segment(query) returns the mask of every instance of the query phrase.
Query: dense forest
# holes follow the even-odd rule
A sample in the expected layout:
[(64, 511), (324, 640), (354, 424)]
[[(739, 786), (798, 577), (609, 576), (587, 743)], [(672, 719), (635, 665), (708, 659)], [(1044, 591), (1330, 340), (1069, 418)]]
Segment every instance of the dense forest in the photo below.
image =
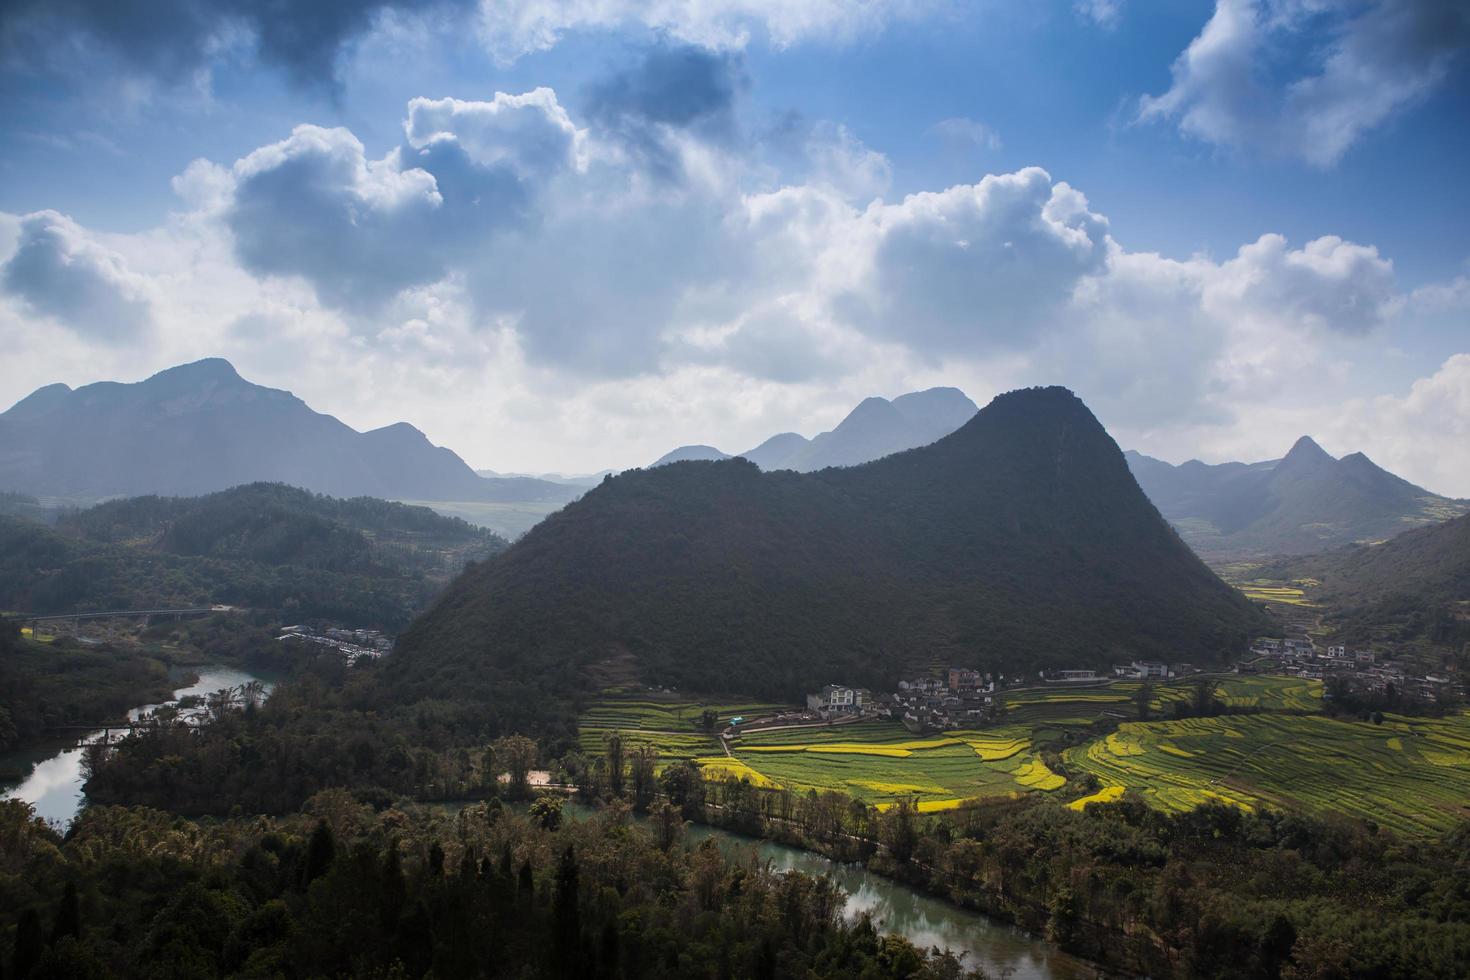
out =
[[(86, 646), (64, 637), (45, 645), (23, 639), (16, 623), (0, 618), (0, 750), (58, 733), (57, 726), (89, 725), (120, 717), (128, 709), (146, 701), (166, 699), (172, 687), (163, 664), (139, 651), (116, 648), (108, 644)], [(0, 780), (11, 775), (0, 772)]]
[(870, 921), (842, 922), (840, 893), (826, 878), (772, 872), (756, 861), (727, 859), (713, 843), (687, 844), (676, 816), (652, 831), (629, 823), (625, 808), (580, 823), (561, 819), (560, 801), (543, 801), (523, 815), (495, 802), (450, 814), (415, 808), (374, 810), (342, 790), (315, 796), (301, 816), (194, 824), (144, 808), (90, 808), (63, 839), (16, 802), (0, 803), (0, 935), (9, 954), (6, 975), (17, 978), (141, 976), (201, 980), (214, 977), (705, 978), (957, 980), (966, 974), (954, 957), (927, 953), (898, 937), (880, 937)]
[(225, 604), (276, 612), (284, 620), (321, 619), (393, 630), (401, 629), (463, 565), (500, 553), (506, 542), (492, 533), (423, 508), (369, 499), (339, 500), (276, 484), (254, 484), (198, 498), (130, 498), (63, 515), (53, 528), (19, 518), (0, 517), (0, 609), (40, 613)]
[(1082, 403), (1065, 389), (1034, 389), (1001, 396), (955, 433), (932, 445), (847, 469), (763, 473), (745, 460), (683, 462), (609, 478), (579, 501), (541, 523), (500, 558), (469, 571), (401, 639), (390, 670), (393, 690), (404, 700), (455, 693), (494, 703), (506, 684), (536, 685), (545, 699), (565, 698), (568, 691), (547, 681), (567, 670), (632, 664), (643, 681), (702, 690), (728, 690), (736, 677), (747, 694), (788, 698), (832, 680), (887, 687), (904, 671), (950, 661), (1013, 673), (1051, 666), (1102, 667), (1140, 655), (1213, 664), (1240, 650), (1251, 631), (1266, 628), (1263, 615), (1211, 573), (1185, 546), (1140, 491), (1116, 445)]

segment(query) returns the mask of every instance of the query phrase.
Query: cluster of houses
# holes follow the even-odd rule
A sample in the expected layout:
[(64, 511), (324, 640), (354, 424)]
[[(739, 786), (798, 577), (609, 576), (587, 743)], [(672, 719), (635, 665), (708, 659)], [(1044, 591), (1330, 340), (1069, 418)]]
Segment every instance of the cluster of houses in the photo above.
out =
[(1092, 669), (1053, 669), (1040, 671), (1039, 677), (1045, 682), (1051, 684), (1076, 684), (1081, 685), (1101, 683), (1114, 679), (1162, 680), (1196, 672), (1195, 668), (1190, 665), (1182, 665), (1172, 668), (1166, 663), (1155, 661), (1135, 660), (1128, 664), (1114, 666), (1108, 675)]
[[(1281, 638), (1261, 637), (1251, 641), (1250, 652), (1255, 660), (1265, 659), (1272, 662), (1271, 671), (1306, 678), (1322, 679), (1331, 676), (1348, 676), (1362, 689), (1381, 692), (1392, 685), (1396, 691), (1436, 702), (1454, 691), (1453, 679), (1446, 675), (1430, 673), (1414, 676), (1395, 663), (1380, 662), (1378, 654), (1369, 648), (1350, 649), (1342, 644), (1318, 647), (1310, 636)], [(1251, 663), (1244, 662), (1236, 669), (1253, 670)]]
[(376, 630), (329, 628), (320, 633), (304, 625), (290, 625), (282, 628), (280, 635), (276, 638), (278, 642), (296, 642), (316, 644), (337, 650), (349, 666), (360, 661), (379, 658), (391, 651), (393, 640)]
[(925, 677), (899, 681), (897, 691), (874, 696), (870, 690), (831, 684), (806, 697), (809, 711), (828, 721), (854, 717), (891, 718), (901, 721), (910, 731), (917, 733), (973, 726), (993, 717), (996, 680), (992, 675), (965, 668), (953, 667), (940, 677)]

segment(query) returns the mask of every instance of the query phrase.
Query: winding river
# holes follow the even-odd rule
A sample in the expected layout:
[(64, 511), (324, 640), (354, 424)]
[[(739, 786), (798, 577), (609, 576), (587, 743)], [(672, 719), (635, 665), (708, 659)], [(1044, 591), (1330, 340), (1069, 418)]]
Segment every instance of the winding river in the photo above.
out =
[[(685, 835), (691, 843), (712, 837), (726, 853), (737, 858), (753, 853), (775, 871), (795, 871), (832, 878), (847, 896), (843, 914), (851, 923), (866, 913), (881, 933), (899, 933), (923, 950), (934, 947), (964, 954), (963, 963), (969, 970), (979, 966), (992, 976), (1021, 980), (1090, 980), (1108, 975), (1097, 965), (1069, 954), (1054, 945), (1024, 931), (984, 915), (923, 894), (903, 884), (871, 873), (861, 864), (836, 862), (822, 855), (775, 842), (750, 838), (704, 824), (687, 824)], [(575, 819), (583, 819), (593, 811), (578, 803), (568, 803), (563, 812)]]
[[(86, 803), (82, 788), (85, 778), (82, 769), (83, 745), (104, 737), (106, 730), (100, 729), (83, 737), (0, 754), (0, 770), (29, 772), (22, 781), (4, 784), (0, 799), (22, 799), (32, 804), (37, 815), (49, 821), (65, 825), (69, 823)], [(177, 705), (181, 700), (191, 697), (204, 698), (210, 693), (228, 687), (237, 687), (251, 681), (261, 681), (267, 694), (273, 686), (273, 680), (232, 667), (208, 666), (171, 671), (171, 676), (184, 685), (175, 690), (171, 700), (162, 704), (141, 705), (128, 712), (128, 720), (135, 721), (160, 707)], [(201, 709), (183, 709), (181, 716), (186, 717)], [(197, 674), (197, 679), (185, 685), (186, 679)]]

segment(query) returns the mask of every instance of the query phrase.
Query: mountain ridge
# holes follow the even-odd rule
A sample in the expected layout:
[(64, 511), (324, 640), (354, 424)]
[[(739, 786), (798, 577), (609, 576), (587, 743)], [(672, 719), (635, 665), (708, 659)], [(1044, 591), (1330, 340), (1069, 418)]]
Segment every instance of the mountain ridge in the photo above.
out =
[(1131, 450), (1124, 456), (1143, 490), (1197, 552), (1217, 561), (1319, 552), (1362, 541), (1379, 540), (1469, 512), (1470, 503), (1436, 495), (1386, 470), (1358, 451), (1337, 459), (1304, 434), (1281, 459), (1252, 463), (1207, 464), (1194, 459), (1176, 466)]
[(252, 482), (279, 482), (338, 497), (366, 496), (431, 501), (566, 501), (580, 490), (542, 480), (481, 478), (449, 449), (433, 445), (420, 430), (402, 421), (360, 433), (331, 415), (317, 412), (294, 394), (248, 382), (223, 358), (208, 358), (162, 370), (137, 383), (102, 381), (73, 389), (61, 383), (42, 386), (0, 415), (0, 488), (38, 495), (90, 500), (149, 494), (192, 496)]
[(833, 681), (882, 685), (919, 666), (952, 660), (1010, 672), (1069, 665), (1101, 667), (1134, 656), (1220, 662), (1264, 622), (1259, 612), (1200, 563), (1142, 494), (1112, 440), (1080, 400), (1064, 389), (1030, 389), (998, 397), (961, 428), (931, 444), (849, 468), (764, 472), (747, 460), (697, 461), (620, 473), (541, 524), (499, 557), (469, 570), (403, 636), (389, 672), (405, 698), (447, 689), (474, 690), (495, 703), (505, 724), (534, 723), (506, 700), (568, 696), (607, 662), (635, 664), (640, 681), (701, 689), (791, 698), (806, 688)]
[(678, 447), (656, 460), (651, 466), (691, 460), (719, 460), (739, 456), (757, 464), (762, 470), (789, 469), (805, 473), (833, 466), (853, 466), (933, 442), (964, 424), (979, 409), (964, 393), (954, 387), (937, 387), (900, 395), (891, 400), (873, 395), (862, 400), (832, 429), (808, 439), (796, 432), (777, 433), (746, 452), (731, 455), (709, 445), (694, 444)]

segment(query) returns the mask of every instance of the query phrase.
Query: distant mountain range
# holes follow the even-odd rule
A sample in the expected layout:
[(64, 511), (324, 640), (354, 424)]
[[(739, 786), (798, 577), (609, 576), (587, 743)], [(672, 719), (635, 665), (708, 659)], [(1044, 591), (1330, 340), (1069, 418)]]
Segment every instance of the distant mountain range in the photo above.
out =
[[(757, 446), (738, 455), (768, 472), (782, 469), (809, 472), (833, 466), (853, 466), (934, 442), (959, 428), (975, 415), (978, 407), (957, 388), (941, 387), (902, 395), (890, 401), (879, 397), (868, 397), (850, 412), (836, 428), (810, 439), (792, 431), (774, 435)], [(654, 462), (653, 466), (688, 460), (721, 460), (733, 457), (708, 445), (688, 445), (675, 449)]]
[(73, 390), (62, 383), (42, 387), (0, 415), (0, 490), (87, 501), (140, 494), (195, 495), (258, 481), (279, 482), (338, 497), (366, 496), (420, 501), (561, 502), (574, 498), (583, 488), (528, 478), (483, 479), (451, 450), (432, 445), (422, 432), (403, 422), (360, 433), (332, 416), (318, 413), (290, 393), (244, 381), (226, 360), (208, 359), (172, 368), (137, 383), (100, 382)]
[(1360, 452), (1335, 459), (1308, 436), (1300, 437), (1283, 459), (1248, 464), (1235, 462), (1212, 465), (1193, 460), (1177, 466), (1131, 451), (1124, 456), (1144, 492), (1197, 552), (1213, 560), (1313, 553), (1356, 542), (1380, 540), (1467, 513), (1470, 503), (1436, 495), (1382, 469)]
[(577, 686), (633, 679), (691, 689), (790, 698), (826, 682), (890, 685), (902, 672), (955, 662), (1014, 673), (1050, 666), (1104, 666), (1138, 656), (1211, 663), (1225, 659), (1266, 623), (1264, 614), (1216, 577), (1181, 541), (1139, 490), (1117, 446), (1079, 399), (1064, 389), (1047, 387), (1001, 395), (956, 431), (933, 444), (860, 465), (808, 473), (764, 472), (747, 460), (697, 461), (621, 473), (541, 523), (499, 558), (470, 568), (402, 637), (389, 669), (391, 688), (407, 699), (452, 690), (487, 703), (487, 722), (511, 731), (546, 718), (546, 703), (570, 700)]

